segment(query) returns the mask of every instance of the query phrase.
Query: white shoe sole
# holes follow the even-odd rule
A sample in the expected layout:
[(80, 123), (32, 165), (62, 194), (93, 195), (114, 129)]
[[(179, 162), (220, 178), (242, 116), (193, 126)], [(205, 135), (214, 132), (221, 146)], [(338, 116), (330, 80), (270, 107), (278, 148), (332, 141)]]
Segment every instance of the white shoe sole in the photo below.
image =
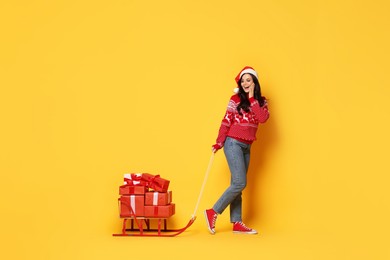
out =
[(256, 231), (245, 232), (239, 231), (233, 231), (233, 233), (238, 234), (254, 234), (252, 235), (257, 234), (259, 233)]
[(210, 228), (210, 227), (206, 211), (204, 211), (204, 215), (206, 220), (206, 224), (208, 229), (210, 233), (214, 235), (215, 234), (215, 230)]

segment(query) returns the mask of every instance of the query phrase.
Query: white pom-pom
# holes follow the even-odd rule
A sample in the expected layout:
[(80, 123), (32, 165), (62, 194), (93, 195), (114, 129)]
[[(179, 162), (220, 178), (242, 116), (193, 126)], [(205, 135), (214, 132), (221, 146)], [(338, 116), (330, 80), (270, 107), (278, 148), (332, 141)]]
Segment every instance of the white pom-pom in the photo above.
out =
[(239, 88), (235, 88), (234, 87), (233, 92), (237, 94), (239, 92)]

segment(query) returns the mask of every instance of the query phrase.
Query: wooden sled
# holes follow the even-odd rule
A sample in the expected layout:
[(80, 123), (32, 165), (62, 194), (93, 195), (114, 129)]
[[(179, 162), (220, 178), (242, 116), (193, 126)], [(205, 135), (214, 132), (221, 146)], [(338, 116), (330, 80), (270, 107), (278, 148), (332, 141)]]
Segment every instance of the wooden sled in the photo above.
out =
[[(130, 205), (130, 216), (120, 216), (123, 220), (122, 233), (117, 234), (113, 234), (113, 236), (134, 236), (157, 237), (173, 237), (178, 235), (184, 232), (188, 228), (192, 225), (196, 218), (197, 217), (192, 217), (185, 227), (178, 229), (167, 229), (167, 218), (157, 217), (153, 218), (147, 217), (140, 217), (135, 215), (133, 210)], [(157, 228), (151, 228), (151, 221), (157, 221)], [(127, 227), (127, 224), (130, 219), (130, 228)]]

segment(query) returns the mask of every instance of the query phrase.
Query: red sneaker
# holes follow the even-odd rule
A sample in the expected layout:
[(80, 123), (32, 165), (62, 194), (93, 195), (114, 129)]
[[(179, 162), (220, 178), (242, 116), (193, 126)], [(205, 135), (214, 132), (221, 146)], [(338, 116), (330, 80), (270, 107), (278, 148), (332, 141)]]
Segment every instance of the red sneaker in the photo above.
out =
[(257, 234), (258, 232), (256, 230), (246, 227), (246, 225), (240, 221), (241, 222), (235, 222), (233, 225), (233, 233), (252, 234)]
[(215, 225), (217, 217), (217, 214), (213, 209), (209, 209), (204, 211), (207, 226), (211, 234), (215, 234)]

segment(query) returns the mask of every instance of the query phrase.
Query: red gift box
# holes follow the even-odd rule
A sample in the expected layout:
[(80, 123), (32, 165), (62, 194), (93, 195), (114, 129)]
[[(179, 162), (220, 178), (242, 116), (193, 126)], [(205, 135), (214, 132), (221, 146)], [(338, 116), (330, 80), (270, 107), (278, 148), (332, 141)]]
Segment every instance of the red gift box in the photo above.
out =
[(168, 191), (166, 192), (146, 192), (145, 195), (145, 205), (152, 205), (157, 206), (170, 204), (172, 201), (172, 191)]
[(144, 209), (145, 217), (164, 218), (167, 218), (175, 214), (175, 204), (173, 203), (170, 204), (162, 206), (144, 206)]
[(120, 202), (120, 216), (123, 217), (141, 216), (144, 216), (144, 195), (124, 195), (119, 198)]
[(138, 181), (136, 180), (126, 179), (125, 177), (124, 181), (124, 185), (140, 186), (148, 186), (148, 183), (142, 180)]
[(129, 173), (125, 174), (124, 175), (124, 183), (125, 185), (142, 186), (147, 186), (147, 182), (146, 181), (142, 179), (142, 174), (138, 173), (134, 174), (134, 173), (131, 174)]
[(170, 181), (162, 178), (158, 175), (154, 175), (146, 173), (142, 173), (141, 178), (143, 180), (148, 182), (148, 187), (156, 191), (161, 192), (167, 192)]
[(122, 195), (126, 195), (145, 194), (145, 193), (147, 190), (148, 189), (144, 186), (139, 186), (127, 185), (123, 185), (119, 187), (119, 194)]

